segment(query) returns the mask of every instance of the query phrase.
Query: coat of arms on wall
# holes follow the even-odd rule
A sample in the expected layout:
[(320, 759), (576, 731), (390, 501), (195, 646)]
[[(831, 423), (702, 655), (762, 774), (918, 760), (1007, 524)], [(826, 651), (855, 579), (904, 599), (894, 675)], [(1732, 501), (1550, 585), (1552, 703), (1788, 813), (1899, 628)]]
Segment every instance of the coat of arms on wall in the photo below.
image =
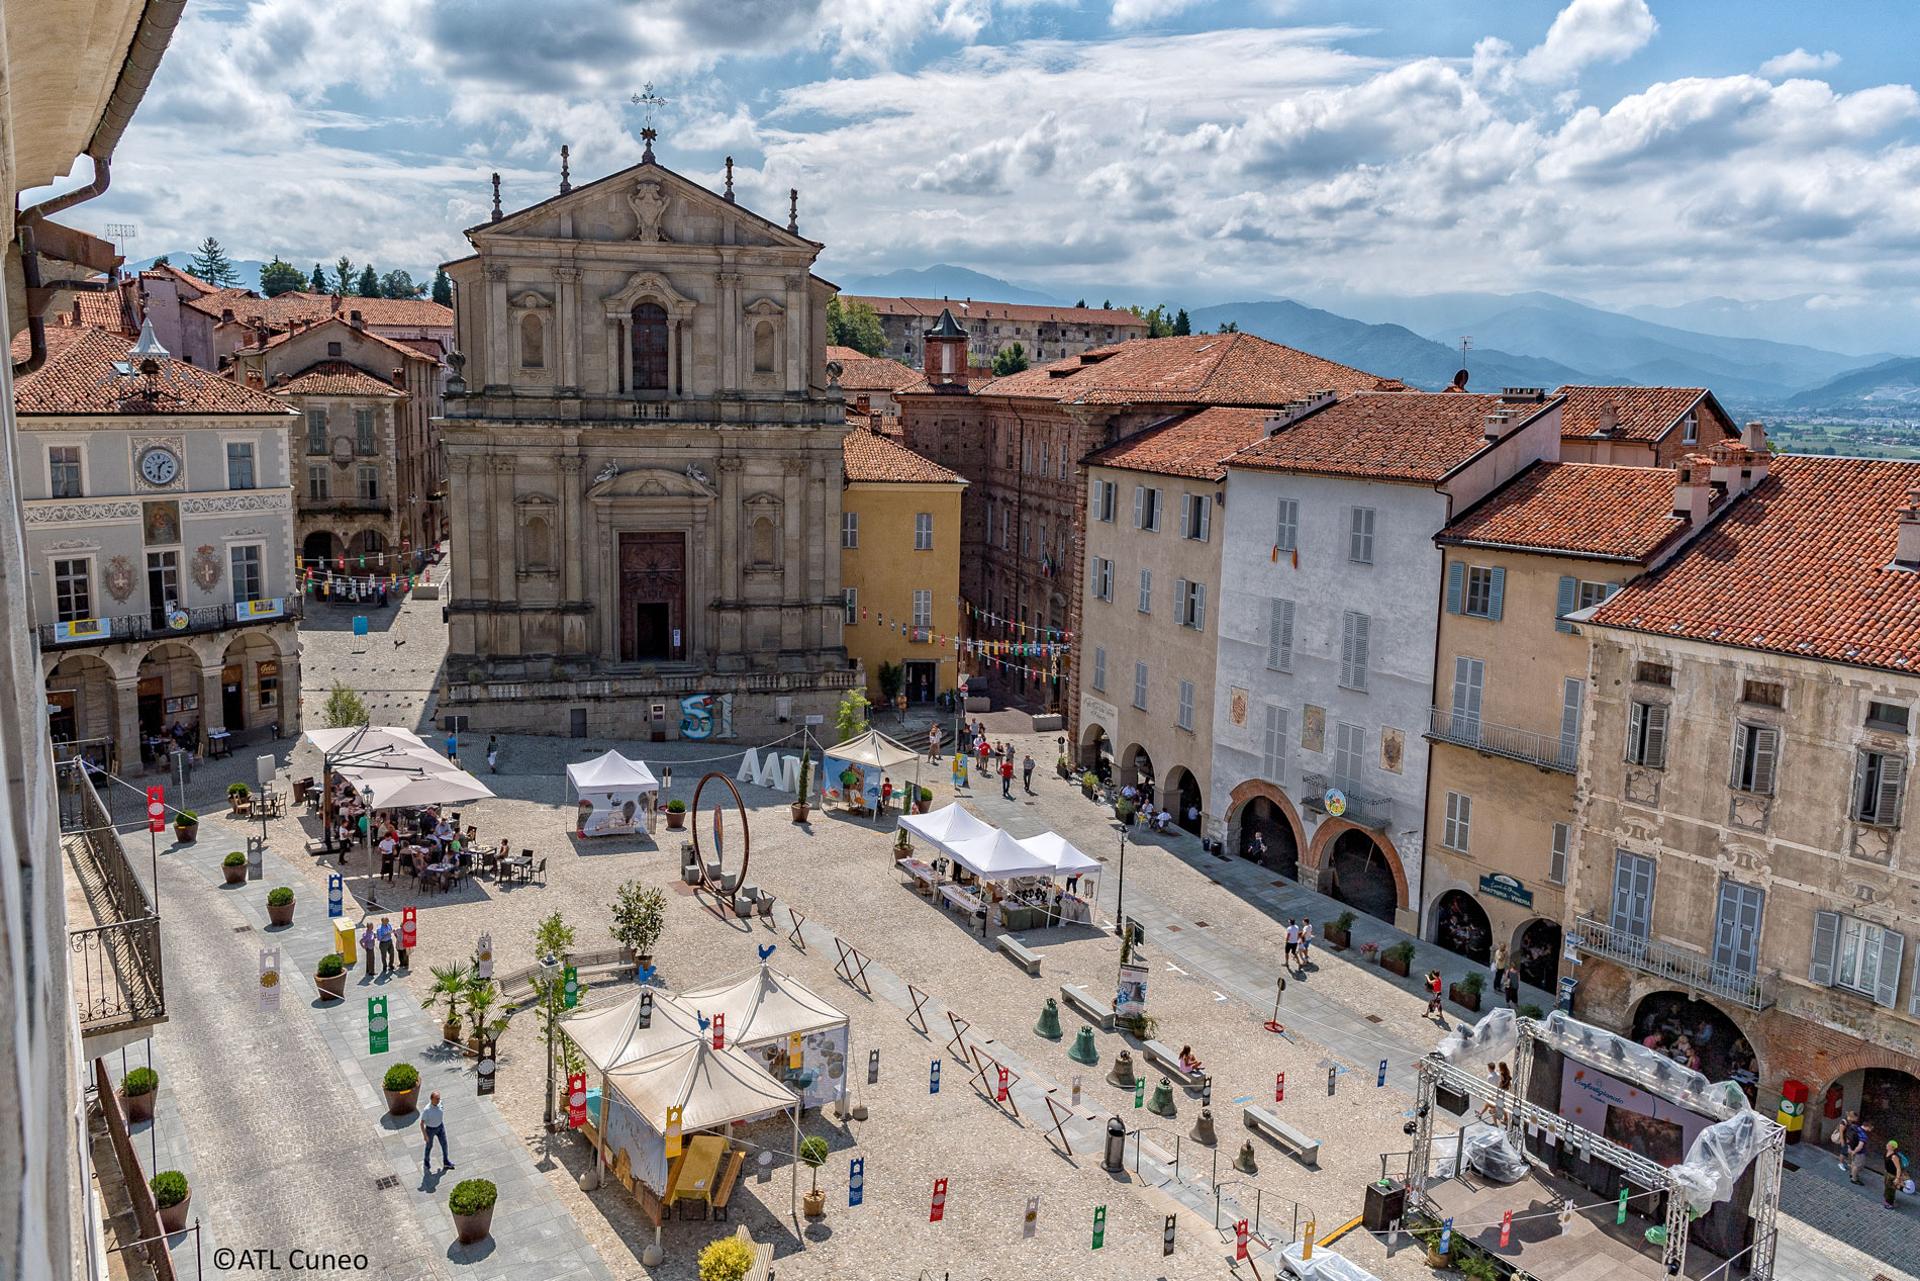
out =
[(663, 242), (669, 239), (661, 225), (669, 201), (659, 182), (642, 181), (637, 183), (627, 198), (637, 223), (634, 239), (647, 243)]
[(1380, 768), (1385, 772), (1400, 774), (1403, 770), (1405, 743), (1405, 735), (1403, 730), (1383, 726), (1381, 734), (1380, 757)]
[(191, 574), (193, 582), (203, 591), (210, 591), (218, 585), (222, 576), (222, 569), (214, 548), (210, 545), (201, 545), (196, 550), (191, 565)]
[(1231, 723), (1237, 727), (1246, 725), (1249, 694), (1247, 690), (1237, 687), (1230, 687), (1229, 711)]
[(136, 575), (134, 567), (125, 556), (115, 556), (109, 561), (105, 575), (105, 586), (110, 596), (117, 602), (125, 602), (132, 594), (136, 584)]

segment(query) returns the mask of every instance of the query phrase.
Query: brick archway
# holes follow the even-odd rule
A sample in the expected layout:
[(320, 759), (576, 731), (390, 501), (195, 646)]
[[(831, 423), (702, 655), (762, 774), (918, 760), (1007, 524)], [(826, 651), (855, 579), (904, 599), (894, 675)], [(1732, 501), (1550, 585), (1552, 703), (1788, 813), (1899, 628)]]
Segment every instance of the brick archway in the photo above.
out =
[(1402, 859), (1389, 837), (1345, 819), (1329, 817), (1320, 823), (1302, 861), (1302, 877), (1310, 870), (1317, 874), (1325, 868), (1327, 858), (1334, 842), (1344, 833), (1350, 831), (1358, 832), (1369, 839), (1383, 853), (1394, 879), (1398, 910), (1405, 911), (1409, 908), (1409, 886)]
[(1303, 852), (1308, 848), (1304, 826), (1294, 805), (1284, 791), (1274, 784), (1261, 779), (1249, 779), (1235, 786), (1230, 793), (1225, 818), (1229, 840), (1234, 841), (1234, 851), (1238, 853), (1238, 837), (1234, 835), (1242, 806), (1256, 797), (1263, 798), (1274, 804), (1285, 818), (1293, 832), (1296, 849)]

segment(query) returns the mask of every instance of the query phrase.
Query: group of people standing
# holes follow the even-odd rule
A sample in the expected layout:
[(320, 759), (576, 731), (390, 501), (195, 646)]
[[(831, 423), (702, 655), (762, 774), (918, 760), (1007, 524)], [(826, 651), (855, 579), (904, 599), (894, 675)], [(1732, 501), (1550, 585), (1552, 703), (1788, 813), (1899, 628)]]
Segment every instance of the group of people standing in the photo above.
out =
[(375, 956), (377, 947), (380, 963), (379, 975), (384, 976), (393, 974), (397, 969), (409, 969), (408, 949), (402, 945), (402, 934), (392, 925), (390, 916), (382, 916), (376, 926), (372, 916), (364, 919), (358, 942), (360, 951), (365, 961), (365, 976), (370, 979), (375, 977)]
[[(1874, 1138), (1872, 1123), (1862, 1119), (1858, 1112), (1849, 1110), (1835, 1134), (1843, 1148), (1844, 1154), (1840, 1167), (1854, 1184), (1863, 1184), (1862, 1173), (1866, 1165)], [(1897, 1140), (1887, 1139), (1882, 1152), (1883, 1209), (1891, 1210), (1896, 1207), (1898, 1194), (1904, 1191), (1911, 1194), (1915, 1188), (1911, 1159), (1901, 1149)]]

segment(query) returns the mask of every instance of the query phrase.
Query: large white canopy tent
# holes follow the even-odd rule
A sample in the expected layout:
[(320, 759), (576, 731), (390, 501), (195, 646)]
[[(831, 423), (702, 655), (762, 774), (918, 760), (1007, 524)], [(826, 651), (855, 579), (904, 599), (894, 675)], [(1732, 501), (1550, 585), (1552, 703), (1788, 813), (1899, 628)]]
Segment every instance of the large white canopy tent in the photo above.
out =
[(1055, 871), (1052, 863), (1042, 856), (1027, 848), (1003, 830), (995, 829), (989, 835), (956, 842), (947, 850), (952, 859), (985, 882), (1033, 876), (1049, 876)]
[(413, 752), (390, 755), (375, 763), (340, 765), (333, 770), (336, 776), (349, 780), (371, 810), (461, 803), (494, 797), (493, 791), (476, 777), (427, 749), (418, 749)]
[(918, 753), (872, 728), (839, 744), (824, 749), (823, 756), (854, 763), (889, 769), (918, 761)]
[(1048, 831), (1021, 840), (1019, 844), (1037, 856), (1048, 861), (1056, 875), (1098, 876), (1104, 866), (1097, 860), (1085, 854), (1057, 833)]
[(897, 825), (945, 853), (951, 854), (954, 844), (992, 835), (997, 830), (955, 802), (923, 815), (908, 813), (901, 816)]
[(343, 756), (427, 748), (426, 742), (414, 732), (400, 727), (364, 725), (335, 728), (307, 729), (302, 736), (328, 756)]
[(615, 749), (591, 760), (569, 764), (566, 768), (568, 781), (577, 801), (576, 831), (583, 836), (613, 835), (633, 831), (646, 820), (636, 821), (636, 815), (650, 811), (659, 790), (658, 781), (643, 761), (625, 757)]

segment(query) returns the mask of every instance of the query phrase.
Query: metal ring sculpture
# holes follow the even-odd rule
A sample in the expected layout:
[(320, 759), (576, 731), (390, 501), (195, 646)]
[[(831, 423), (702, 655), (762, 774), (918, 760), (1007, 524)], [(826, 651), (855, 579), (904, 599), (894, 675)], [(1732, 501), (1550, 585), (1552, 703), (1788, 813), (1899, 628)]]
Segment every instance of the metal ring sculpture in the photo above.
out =
[[(750, 831), (744, 803), (732, 778), (718, 771), (705, 774), (697, 784), (691, 808), (692, 843), (699, 869), (702, 886), (718, 896), (724, 894), (721, 884), (708, 876), (707, 865), (701, 846), (699, 818), (701, 794), (708, 783), (717, 780), (730, 792), (740, 819), (742, 848), (741, 868), (735, 883), (736, 888), (744, 884), (750, 860)], [(718, 828), (720, 809), (716, 806), (716, 853), (719, 857), (721, 882), (725, 879), (724, 850), (721, 846)]]

